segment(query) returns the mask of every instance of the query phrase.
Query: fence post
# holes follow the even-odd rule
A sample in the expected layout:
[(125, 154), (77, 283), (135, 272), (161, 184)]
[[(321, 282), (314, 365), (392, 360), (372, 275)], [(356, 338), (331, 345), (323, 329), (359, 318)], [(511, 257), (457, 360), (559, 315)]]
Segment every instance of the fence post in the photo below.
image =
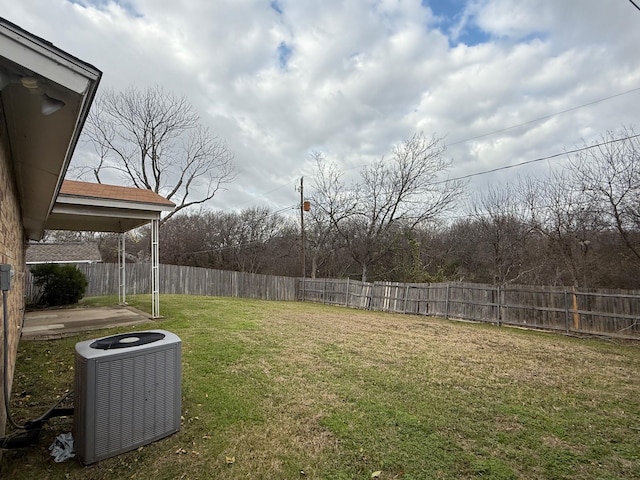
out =
[(322, 295), (323, 299), (323, 304), (326, 304), (326, 289), (327, 279), (325, 278), (323, 282), (323, 293)]
[(565, 316), (565, 328), (567, 335), (570, 331), (569, 322), (569, 314), (568, 297), (568, 293), (566, 289), (565, 288), (563, 293), (564, 295)]
[(446, 285), (446, 289), (445, 308), (445, 318), (449, 319), (448, 318), (449, 312), (449, 301), (450, 289), (450, 285), (448, 282)]
[(349, 292), (350, 288), (349, 281), (350, 280), (348, 276), (347, 279), (346, 287), (345, 300), (345, 306), (348, 307), (349, 305)]
[(431, 297), (431, 291), (432, 285), (430, 282), (427, 286), (427, 290), (426, 291), (427, 293), (426, 298), (426, 302), (425, 315), (429, 317), (431, 307), (430, 303)]
[(390, 298), (391, 288), (389, 282), (385, 282), (384, 281), (385, 285), (383, 292), (383, 311), (391, 311), (390, 305), (390, 301), (391, 297)]
[(496, 298), (497, 306), (497, 323), (499, 327), (502, 325), (501, 318), (501, 290), (500, 286), (497, 286), (496, 291), (497, 300)]
[(405, 295), (404, 302), (403, 313), (406, 314), (407, 312), (407, 308), (409, 289), (409, 285), (407, 284), (405, 288)]
[(580, 331), (580, 314), (578, 310), (578, 304), (577, 297), (575, 289), (575, 287), (572, 287), (572, 299), (573, 321), (573, 326), (576, 331)]

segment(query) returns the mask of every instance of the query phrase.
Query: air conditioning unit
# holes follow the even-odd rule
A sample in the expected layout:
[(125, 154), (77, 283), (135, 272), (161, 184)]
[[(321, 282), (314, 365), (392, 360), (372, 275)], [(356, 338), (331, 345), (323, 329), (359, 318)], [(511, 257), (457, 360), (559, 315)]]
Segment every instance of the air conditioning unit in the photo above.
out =
[(82, 464), (88, 464), (138, 448), (176, 432), (180, 429), (181, 417), (181, 339), (173, 333), (162, 330), (134, 332), (76, 343), (74, 414), (73, 432), (76, 452)]

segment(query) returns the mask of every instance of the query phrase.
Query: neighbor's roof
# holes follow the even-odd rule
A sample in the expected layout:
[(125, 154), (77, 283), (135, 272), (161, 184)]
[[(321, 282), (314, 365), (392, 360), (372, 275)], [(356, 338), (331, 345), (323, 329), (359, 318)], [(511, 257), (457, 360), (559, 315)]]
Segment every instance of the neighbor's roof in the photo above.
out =
[(71, 242), (67, 243), (32, 243), (27, 246), (26, 253), (26, 264), (45, 263), (90, 263), (101, 262), (102, 258), (97, 244), (93, 242), (88, 242), (84, 243), (78, 242)]

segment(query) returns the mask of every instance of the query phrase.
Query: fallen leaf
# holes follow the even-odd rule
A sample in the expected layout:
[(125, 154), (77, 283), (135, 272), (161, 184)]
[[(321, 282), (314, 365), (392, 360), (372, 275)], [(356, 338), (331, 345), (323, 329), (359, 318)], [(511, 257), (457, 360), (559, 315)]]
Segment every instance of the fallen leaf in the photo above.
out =
[(382, 471), (376, 471), (371, 474), (371, 478), (379, 478), (382, 473)]
[(232, 457), (226, 456), (226, 464), (230, 465), (235, 463), (235, 457)]

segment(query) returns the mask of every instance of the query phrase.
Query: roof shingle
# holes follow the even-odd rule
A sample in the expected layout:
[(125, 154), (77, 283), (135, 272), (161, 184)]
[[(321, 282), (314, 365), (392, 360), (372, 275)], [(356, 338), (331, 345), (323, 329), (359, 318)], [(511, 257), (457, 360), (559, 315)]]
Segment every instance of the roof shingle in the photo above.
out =
[(26, 251), (26, 263), (70, 263), (101, 262), (102, 258), (97, 243), (77, 243), (33, 243), (28, 245)]
[(158, 194), (150, 190), (137, 188), (85, 182), (70, 180), (64, 180), (60, 192), (63, 195), (92, 198), (98, 198), (129, 201), (141, 203), (165, 205), (175, 207), (174, 203)]

